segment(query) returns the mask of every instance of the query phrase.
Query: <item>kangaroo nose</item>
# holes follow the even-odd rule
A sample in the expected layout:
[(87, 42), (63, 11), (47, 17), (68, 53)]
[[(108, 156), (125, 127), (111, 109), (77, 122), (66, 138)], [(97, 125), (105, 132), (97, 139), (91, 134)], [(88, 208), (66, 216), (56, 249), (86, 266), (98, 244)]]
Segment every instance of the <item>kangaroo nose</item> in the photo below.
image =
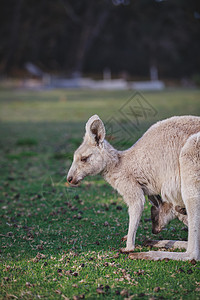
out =
[(161, 229), (157, 228), (152, 228), (152, 232), (153, 234), (157, 234), (161, 232)]
[(69, 179), (67, 179), (69, 183), (71, 183), (73, 179), (73, 177), (71, 176), (69, 177), (67, 178)]

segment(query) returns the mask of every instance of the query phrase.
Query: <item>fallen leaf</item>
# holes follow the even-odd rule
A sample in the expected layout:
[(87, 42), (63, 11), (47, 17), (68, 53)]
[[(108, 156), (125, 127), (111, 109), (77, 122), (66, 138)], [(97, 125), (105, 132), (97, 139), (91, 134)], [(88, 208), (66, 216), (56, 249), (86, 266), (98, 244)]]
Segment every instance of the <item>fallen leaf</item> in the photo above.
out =
[(69, 300), (68, 296), (67, 298), (64, 294), (60, 295), (65, 299), (63, 300)]
[(98, 294), (105, 294), (104, 290), (101, 288), (97, 288), (96, 291)]
[(127, 290), (123, 289), (120, 293), (120, 295), (124, 297), (128, 297), (129, 294)]

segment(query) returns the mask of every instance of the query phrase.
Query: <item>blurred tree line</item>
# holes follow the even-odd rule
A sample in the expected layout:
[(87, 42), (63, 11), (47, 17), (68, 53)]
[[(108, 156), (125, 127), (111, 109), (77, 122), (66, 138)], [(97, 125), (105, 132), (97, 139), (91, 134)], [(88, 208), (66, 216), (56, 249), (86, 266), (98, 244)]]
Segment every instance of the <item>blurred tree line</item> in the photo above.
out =
[(134, 76), (148, 76), (150, 64), (157, 66), (162, 77), (176, 77), (191, 76), (200, 72), (200, 1), (190, 0), (117, 0), (25, 0), (0, 0), (0, 73), (12, 74), (17, 70), (23, 70), (26, 62), (31, 62), (48, 72), (58, 72), (70, 75), (76, 73), (101, 73), (104, 68), (109, 68), (115, 73), (125, 71)]

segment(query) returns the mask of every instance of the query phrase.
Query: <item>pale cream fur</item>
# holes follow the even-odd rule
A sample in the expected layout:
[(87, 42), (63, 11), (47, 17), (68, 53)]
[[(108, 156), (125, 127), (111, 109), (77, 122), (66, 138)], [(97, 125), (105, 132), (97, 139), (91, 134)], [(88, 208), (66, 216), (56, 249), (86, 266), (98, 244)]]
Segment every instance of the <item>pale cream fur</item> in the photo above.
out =
[(118, 151), (111, 146), (105, 139), (105, 129), (103, 123), (97, 115), (93, 115), (88, 121), (86, 125), (86, 133), (82, 144), (75, 152), (73, 162), (68, 174), (68, 180), (71, 184), (75, 185), (86, 176), (101, 173), (107, 182), (122, 195), (129, 208), (129, 226), (126, 247), (123, 252), (130, 252), (134, 250), (135, 244), (135, 236), (144, 206), (145, 199), (145, 195), (161, 195), (163, 202), (171, 203), (174, 207), (177, 206), (186, 207), (188, 218), (188, 225), (189, 229), (188, 240), (188, 247), (186, 253), (179, 253), (155, 251), (136, 253), (131, 253), (129, 258), (141, 258), (157, 260), (165, 257), (176, 260), (184, 260), (193, 259), (200, 260), (200, 117), (190, 116), (174, 117), (158, 122), (149, 128), (145, 134), (130, 148), (124, 151)]

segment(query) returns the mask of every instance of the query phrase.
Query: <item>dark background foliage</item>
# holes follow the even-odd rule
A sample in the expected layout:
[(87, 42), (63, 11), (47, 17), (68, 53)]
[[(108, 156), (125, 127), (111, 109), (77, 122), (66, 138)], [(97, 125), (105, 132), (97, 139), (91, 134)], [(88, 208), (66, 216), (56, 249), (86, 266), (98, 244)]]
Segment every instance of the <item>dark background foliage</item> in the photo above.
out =
[(40, 0), (0, 0), (0, 74), (16, 74), (24, 70), (24, 65), (28, 62), (32, 62), (44, 70), (50, 72), (62, 73), (69, 75), (76, 73), (91, 74), (101, 74), (104, 68), (109, 68), (115, 73), (126, 72), (133, 76), (145, 77), (149, 76), (149, 65), (156, 65), (161, 76), (165, 78), (169, 77), (174, 78), (189, 77), (199, 73), (200, 67), (199, 51), (200, 47), (200, 2), (193, 0), (98, 0)]

